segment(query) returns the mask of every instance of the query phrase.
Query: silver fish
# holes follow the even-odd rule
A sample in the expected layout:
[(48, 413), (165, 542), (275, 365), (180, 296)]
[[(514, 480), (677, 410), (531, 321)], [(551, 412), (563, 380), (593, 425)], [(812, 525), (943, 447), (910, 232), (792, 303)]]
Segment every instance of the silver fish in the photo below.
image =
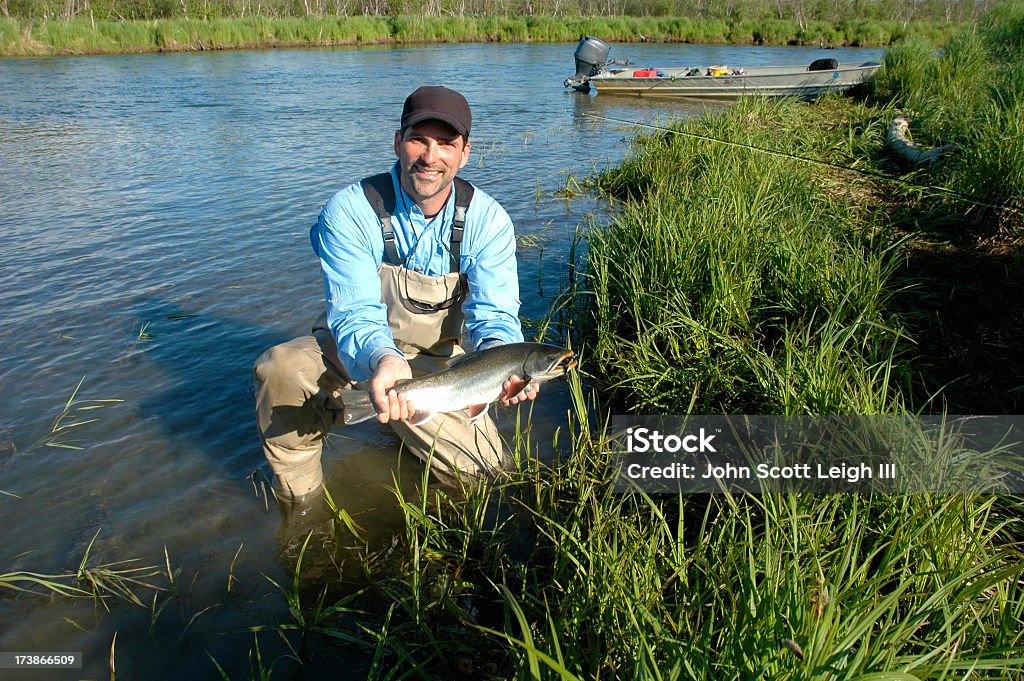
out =
[[(512, 387), (507, 396), (516, 396), (532, 385), (538, 385), (565, 374), (577, 365), (573, 352), (557, 346), (537, 343), (512, 343), (465, 355), (458, 358), (448, 369), (400, 382), (393, 389), (413, 403), (416, 410), (408, 422), (413, 425), (423, 425), (436, 414), (468, 409), (472, 421), (483, 417), (491, 403), (503, 397), (503, 383), (515, 374), (521, 380)], [(368, 392), (343, 396), (344, 406), (343, 422), (347, 425), (356, 424), (374, 417), (377, 413)]]

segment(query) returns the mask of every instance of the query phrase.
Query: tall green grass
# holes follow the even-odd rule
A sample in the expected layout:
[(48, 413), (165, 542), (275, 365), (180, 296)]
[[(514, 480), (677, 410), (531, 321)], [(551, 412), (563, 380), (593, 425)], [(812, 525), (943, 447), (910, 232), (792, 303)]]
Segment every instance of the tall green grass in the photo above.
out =
[[(319, 618), (315, 631), (373, 656), (368, 678), (641, 679), (1021, 679), (1024, 659), (1024, 560), (1018, 546), (1022, 509), (1019, 500), (991, 496), (799, 495), (652, 497), (612, 493), (613, 445), (588, 422), (581, 383), (575, 379), (571, 454), (549, 467), (522, 453), (521, 469), (501, 484), (470, 485), (455, 494), (441, 489), (415, 500), (398, 495), (407, 525), (397, 544), (368, 562), (371, 584), (363, 593), (338, 600), (338, 611)], [(304, 618), (327, 612), (319, 603)]]
[[(915, 140), (924, 147), (953, 143), (958, 150), (947, 162), (934, 169), (930, 179), (962, 193), (1010, 207), (1010, 211), (996, 212), (981, 210), (979, 216), (997, 228), (1008, 227), (1015, 230), (1024, 223), (1024, 113), (1024, 1), (1005, 0), (996, 6), (977, 29), (963, 32), (952, 37), (943, 51), (924, 39), (910, 40), (895, 46), (887, 52), (884, 71), (873, 82), (873, 98), (910, 115)], [(959, 204), (956, 209), (964, 210), (968, 204)]]
[(573, 42), (583, 35), (595, 35), (612, 42), (667, 41), (707, 43), (764, 44), (885, 45), (895, 37), (919, 31), (940, 39), (953, 28), (943, 24), (924, 24), (905, 27), (893, 22), (887, 24), (823, 22), (803, 26), (792, 20), (734, 20), (657, 17), (447, 16), (404, 15), (378, 16), (269, 17), (259, 14), (246, 17), (201, 19), (176, 18), (128, 21), (91, 20), (86, 18), (60, 20), (0, 18), (0, 55), (9, 56), (301, 46), (457, 42)]
[(329, 17), (321, 19), (281, 18), (275, 20), (261, 15), (245, 18), (221, 19), (206, 21), (179, 19), (115, 22), (107, 21), (91, 23), (87, 20), (23, 22), (0, 20), (0, 54), (19, 55), (170, 51), (266, 47), (369, 44), (393, 42), (395, 27), (386, 17)]
[(865, 116), (864, 110), (812, 109), (798, 102), (751, 100), (739, 104), (723, 116), (691, 121), (672, 133), (637, 138), (632, 158), (599, 179), (601, 189), (623, 199), (610, 225), (590, 233), (587, 283), (593, 362), (603, 368), (596, 380), (623, 405), (643, 413), (887, 413), (903, 406), (899, 386), (907, 377), (896, 360), (903, 343), (900, 321), (887, 313), (888, 281), (898, 261), (885, 224), (852, 197), (864, 183), (854, 173), (837, 173), (808, 163), (716, 141), (777, 149), (782, 138), (787, 152), (835, 162), (850, 159), (854, 144), (880, 140), (883, 131), (877, 121), (854, 136), (840, 137), (835, 130)]
[[(913, 237), (921, 222), (940, 221), (987, 236), (998, 233), (1018, 234), (1024, 212), (1024, 69), (1019, 54), (1007, 50), (1018, 35), (991, 19), (976, 32), (957, 34), (940, 54), (926, 40), (908, 40), (887, 52), (885, 67), (873, 84), (873, 105), (825, 99), (812, 107), (793, 101), (772, 102), (746, 99), (722, 116), (687, 121), (666, 132), (636, 137), (631, 158), (598, 179), (596, 185), (617, 203), (609, 224), (590, 231), (586, 297), (575, 315), (599, 367), (594, 379), (617, 410), (647, 413), (888, 413), (929, 408), (940, 402), (926, 368), (914, 362), (915, 342), (905, 323), (906, 306), (892, 303), (906, 279), (895, 277), (906, 257), (902, 240)], [(954, 140), (958, 148), (943, 164), (887, 184), (834, 166), (879, 168), (899, 179), (899, 168), (885, 156), (884, 128), (897, 112), (908, 113), (919, 127), (918, 141), (925, 147)], [(1024, 16), (1018, 1), (1001, 6), (1003, 16)], [(892, 213), (882, 202), (895, 202), (903, 206)]]

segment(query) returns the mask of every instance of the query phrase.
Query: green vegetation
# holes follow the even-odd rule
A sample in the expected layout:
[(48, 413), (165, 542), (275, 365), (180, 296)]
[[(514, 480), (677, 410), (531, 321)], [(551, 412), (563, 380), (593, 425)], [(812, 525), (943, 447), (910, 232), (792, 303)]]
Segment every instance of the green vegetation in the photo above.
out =
[(109, 610), (108, 600), (122, 600), (138, 606), (145, 607), (136, 592), (141, 589), (157, 592), (167, 590), (150, 582), (151, 578), (164, 575), (154, 566), (138, 566), (136, 558), (112, 562), (100, 562), (90, 556), (100, 531), (97, 530), (85, 550), (77, 570), (54, 574), (43, 574), (26, 571), (14, 571), (0, 574), (0, 591), (7, 590), (14, 592), (46, 596), (53, 595), (69, 598), (89, 598)]
[[(507, 482), (410, 499), (396, 492), (407, 527), (395, 544), (347, 558), (367, 570), (358, 588), (333, 582), (318, 592), (298, 580), (284, 592), (293, 620), (254, 628), (266, 659), (250, 678), (261, 678), (277, 665), (300, 662), (291, 651), (321, 654), (326, 645), (364, 652), (370, 669), (367, 678), (634, 679), (864, 679), (1021, 678), (1024, 656), (1024, 558), (1020, 553), (1021, 499), (978, 495), (785, 495), (650, 498), (612, 493), (613, 445), (583, 419), (571, 425), (571, 454), (548, 468), (521, 450), (522, 466)], [(576, 413), (592, 413), (577, 377), (572, 384)], [(289, 643), (276, 658), (267, 649), (282, 635)]]
[[(1002, 326), (1000, 336), (1014, 336), (1015, 306), (1005, 296), (1021, 283), (1019, 242), (1024, 194), (1024, 59), (1019, 48), (1024, 4), (999, 6), (979, 30), (957, 35), (940, 57), (932, 46), (915, 39), (892, 48), (865, 104), (832, 99), (811, 107), (795, 102), (746, 101), (722, 117), (688, 121), (669, 133), (637, 138), (633, 158), (598, 180), (599, 187), (622, 200), (617, 218), (590, 238), (588, 322), (594, 362), (603, 368), (599, 385), (617, 396), (619, 405), (641, 412), (884, 413), (906, 409), (939, 411), (953, 405), (967, 412), (1017, 413), (1023, 381), (1010, 359), (1019, 348), (1013, 340), (1004, 355), (997, 344), (936, 347), (938, 327), (968, 331), (987, 319)], [(912, 117), (916, 140), (926, 148), (952, 142), (957, 151), (933, 168), (916, 170), (890, 183), (856, 173), (858, 167), (900, 176), (900, 169), (883, 150), (887, 124), (898, 112)], [(851, 167), (846, 172), (784, 156), (712, 142), (709, 137)], [(955, 354), (991, 364), (968, 374), (963, 360), (948, 363)], [(945, 263), (941, 258), (959, 252), (962, 263)], [(996, 393), (979, 404), (979, 392)]]
[(747, 100), (724, 116), (691, 122), (681, 129), (701, 136), (661, 135), (636, 139), (634, 157), (601, 179), (602, 188), (624, 198), (618, 217), (607, 228), (591, 234), (589, 288), (593, 295), (592, 361), (603, 367), (600, 387), (640, 413), (889, 413), (904, 406), (899, 387), (906, 379), (905, 367), (897, 361), (905, 331), (887, 313), (890, 280), (897, 263), (890, 226), (853, 195), (862, 183), (853, 172), (836, 176), (804, 161), (710, 142), (704, 136), (775, 149), (779, 139), (787, 140), (786, 152), (834, 162), (851, 162), (857, 145), (882, 145), (885, 120), (868, 121), (865, 109), (827, 101), (812, 108), (800, 103)]
[(0, 56), (201, 50), (240, 48), (467, 42), (573, 42), (586, 34), (599, 35), (605, 40), (621, 42), (638, 40), (748, 44), (790, 44), (880, 46), (913, 34), (941, 42), (953, 25), (939, 22), (846, 21), (746, 20), (716, 20), (646, 17), (615, 17), (571, 18), (543, 16), (444, 17), (417, 15), (379, 16), (268, 17), (259, 14), (238, 18), (189, 19), (184, 18), (120, 21), (83, 18), (63, 19), (0, 19)]
[[(407, 571), (421, 574), (432, 596), (421, 609), (437, 636), (460, 625), (490, 634), (493, 659), (511, 659), (514, 678), (814, 678), (853, 679), (883, 670), (937, 678), (971, 667), (979, 673), (1020, 669), (1020, 655), (1004, 652), (1004, 646), (1020, 645), (1024, 600), (1017, 580), (1024, 566), (1018, 554), (1002, 550), (1001, 543), (1021, 530), (1002, 526), (1015, 512), (990, 499), (779, 495), (740, 499), (725, 498), (660, 501), (612, 494), (606, 474), (608, 443), (576, 443), (575, 454), (556, 474), (538, 469), (534, 485), (520, 484), (536, 541), (523, 564), (499, 560), (501, 543), (492, 535), (479, 562), (458, 559), (478, 530), (442, 504), (433, 516), (410, 515), (409, 538), (438, 553), (431, 566), (410, 564)], [(500, 602), (504, 614), (482, 621), (470, 608), (488, 600)], [(439, 569), (464, 583), (441, 591), (444, 582), (430, 576)], [(958, 640), (971, 641), (970, 650), (956, 651)], [(399, 607), (411, 608), (414, 598), (398, 598)], [(483, 636), (477, 651), (489, 649)], [(501, 583), (490, 586), (483, 575)]]
[[(996, 7), (976, 31), (965, 32), (955, 37), (940, 56), (931, 45), (918, 39), (899, 44), (886, 54), (886, 67), (874, 84), (874, 97), (911, 114), (915, 123), (915, 138), (925, 147), (955, 142), (959, 152), (933, 170), (931, 179), (963, 193), (983, 196), (995, 202), (1015, 202), (1019, 207), (1024, 191), (1024, 108), (1022, 97), (1024, 90), (1024, 6), (1013, 2)], [(1003, 221), (1020, 219), (1019, 213), (1009, 212), (994, 218), (990, 211), (979, 211), (971, 220), (979, 228), (994, 234), (1010, 226)], [(955, 220), (966, 211), (967, 205), (959, 205), (950, 218)]]
[(83, 376), (72, 392), (60, 413), (56, 415), (51, 424), (49, 433), (37, 443), (42, 446), (72, 449), (82, 449), (72, 440), (67, 440), (66, 436), (74, 429), (98, 421), (94, 415), (85, 413), (111, 406), (123, 402), (123, 399), (78, 399), (78, 394), (87, 377)]
[(794, 19), (801, 23), (817, 20), (832, 20), (841, 16), (897, 22), (920, 21), (959, 22), (978, 19), (993, 1), (920, 0), (910, 3), (899, 0), (829, 0), (825, 2), (806, 2), (802, 0), (732, 0), (726, 3), (689, 2), (682, 0), (258, 0), (94, 0), (0, 0), (0, 14), (26, 18), (71, 18), (82, 16), (103, 20), (145, 20), (177, 17), (199, 19), (254, 16), (283, 17), (382, 15), (467, 16), (557, 16), (564, 17), (597, 16), (671, 16), (736, 20), (755, 18)]
[(572, 42), (589, 33), (613, 41), (667, 41), (704, 43), (884, 46), (914, 34), (941, 43), (956, 26), (979, 19), (991, 1), (919, 0), (911, 4), (900, 0), (823, 0), (811, 3), (800, 0), (732, 0), (726, 3), (694, 3), (678, 0), (329, 0), (189, 0), (0, 0), (0, 54), (9, 56), (274, 47), (443, 42), (521, 41)]

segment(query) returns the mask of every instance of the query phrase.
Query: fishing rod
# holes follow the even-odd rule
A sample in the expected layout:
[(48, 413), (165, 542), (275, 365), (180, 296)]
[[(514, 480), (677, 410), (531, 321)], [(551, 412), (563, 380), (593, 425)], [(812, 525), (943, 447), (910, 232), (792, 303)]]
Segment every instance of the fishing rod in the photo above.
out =
[(679, 130), (662, 126), (583, 112), (582, 116), (675, 134), (765, 153), (771, 155), (793, 159), (836, 169), (851, 171), (882, 180), (902, 184), (920, 189), (934, 190), (975, 204), (998, 209), (1005, 209), (1024, 214), (1024, 210), (1007, 202), (999, 203), (944, 187), (933, 185), (922, 185), (874, 170), (847, 166), (837, 163), (776, 150), (747, 143), (721, 139), (693, 132)]

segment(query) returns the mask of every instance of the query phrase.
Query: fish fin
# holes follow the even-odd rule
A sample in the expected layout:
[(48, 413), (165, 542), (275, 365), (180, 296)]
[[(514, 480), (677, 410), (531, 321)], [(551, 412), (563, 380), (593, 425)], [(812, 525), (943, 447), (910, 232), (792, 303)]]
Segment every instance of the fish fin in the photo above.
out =
[(343, 423), (346, 425), (354, 425), (370, 419), (376, 417), (376, 410), (367, 392), (356, 395), (342, 397), (344, 407), (343, 416)]
[(435, 412), (423, 410), (417, 410), (408, 420), (408, 424), (415, 426), (423, 425), (432, 419), (435, 414)]
[(474, 422), (486, 415), (489, 407), (489, 402), (484, 404), (472, 405), (468, 407), (469, 415), (470, 413), (470, 422)]
[(512, 399), (521, 395), (531, 383), (531, 380), (527, 378), (525, 379), (521, 378), (518, 380), (512, 381), (508, 390), (501, 397), (504, 399)]

